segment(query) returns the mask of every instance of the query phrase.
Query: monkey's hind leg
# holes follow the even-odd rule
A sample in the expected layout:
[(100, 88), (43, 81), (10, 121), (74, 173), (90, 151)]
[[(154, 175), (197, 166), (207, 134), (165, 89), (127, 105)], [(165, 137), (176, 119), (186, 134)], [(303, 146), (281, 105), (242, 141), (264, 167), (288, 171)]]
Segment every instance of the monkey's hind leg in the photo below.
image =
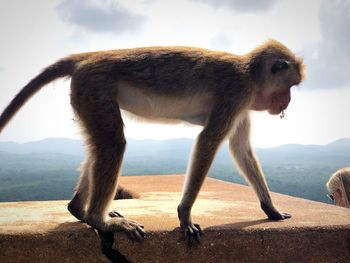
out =
[(76, 191), (73, 198), (68, 205), (68, 209), (73, 216), (82, 221), (86, 220), (85, 219), (85, 215), (89, 196), (89, 179), (90, 175), (89, 175), (91, 167), (91, 158), (88, 158), (81, 166), (81, 175), (79, 179), (79, 181), (76, 188)]
[(143, 226), (135, 222), (120, 216), (116, 216), (112, 218), (108, 218), (108, 212), (109, 206), (113, 200), (117, 189), (117, 181), (121, 168), (123, 156), (126, 147), (126, 143), (123, 130), (123, 122), (121, 116), (119, 107), (114, 96), (105, 94), (102, 100), (94, 100), (78, 104), (74, 104), (75, 109), (86, 132), (89, 152), (91, 162), (89, 172), (89, 200), (85, 217), (85, 221), (93, 227), (103, 232), (113, 232), (124, 231), (134, 239), (142, 239), (145, 234)]

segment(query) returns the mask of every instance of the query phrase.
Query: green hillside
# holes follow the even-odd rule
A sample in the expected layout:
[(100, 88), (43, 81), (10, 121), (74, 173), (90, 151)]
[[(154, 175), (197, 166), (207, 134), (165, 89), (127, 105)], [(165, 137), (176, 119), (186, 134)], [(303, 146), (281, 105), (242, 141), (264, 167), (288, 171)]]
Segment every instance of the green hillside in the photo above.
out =
[[(77, 169), (84, 156), (81, 142), (67, 139), (47, 139), (42, 141), (24, 144), (8, 143), (0, 143), (0, 201), (43, 200), (71, 199), (79, 173)], [(350, 166), (350, 139), (343, 139), (331, 144), (323, 146), (315, 145), (286, 145), (279, 147), (267, 149), (257, 149), (258, 156), (261, 161), (269, 186), (272, 191), (323, 202), (328, 202), (326, 197), (327, 191), (325, 185), (331, 173), (344, 166)], [(143, 140), (129, 140), (128, 146), (123, 166), (123, 175), (149, 175), (185, 173), (193, 140), (187, 139), (178, 139), (165, 141)], [(246, 184), (245, 180), (238, 173), (227, 150), (225, 143), (217, 155), (210, 172), (209, 176), (223, 180), (242, 184)]]

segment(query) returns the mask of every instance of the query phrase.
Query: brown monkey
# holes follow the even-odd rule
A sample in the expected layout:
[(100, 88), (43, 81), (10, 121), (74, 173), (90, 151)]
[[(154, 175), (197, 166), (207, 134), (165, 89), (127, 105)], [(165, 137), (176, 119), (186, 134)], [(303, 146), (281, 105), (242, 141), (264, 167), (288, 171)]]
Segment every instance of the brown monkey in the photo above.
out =
[(182, 200), (178, 207), (178, 215), (182, 229), (189, 241), (200, 240), (201, 228), (191, 220), (191, 209), (195, 201), (218, 148), (225, 138), (229, 138), (230, 150), (241, 171), (247, 178), (259, 197), (262, 209), (271, 220), (281, 220), (291, 217), (286, 213), (280, 213), (273, 205), (263, 173), (251, 147), (249, 137), (250, 130), (249, 110), (266, 111), (272, 114), (280, 114), (289, 104), (291, 87), (300, 83), (303, 78), (303, 63), (291, 51), (277, 41), (270, 40), (246, 55), (240, 56), (222, 52), (196, 48), (180, 47), (156, 47), (116, 50), (77, 54), (66, 57), (48, 67), (21, 90), (1, 115), (0, 120), (0, 131), (27, 100), (44, 85), (60, 77), (71, 76), (71, 104), (85, 134), (88, 153), (74, 197), (68, 206), (69, 211), (77, 218), (86, 222), (97, 230), (110, 232), (125, 231), (135, 238), (142, 238), (145, 233), (142, 225), (126, 219), (116, 212), (109, 213), (111, 218), (107, 218), (109, 206), (116, 192), (118, 178), (126, 145), (120, 109), (143, 118), (158, 121), (183, 121), (203, 126), (194, 148), (185, 183)]

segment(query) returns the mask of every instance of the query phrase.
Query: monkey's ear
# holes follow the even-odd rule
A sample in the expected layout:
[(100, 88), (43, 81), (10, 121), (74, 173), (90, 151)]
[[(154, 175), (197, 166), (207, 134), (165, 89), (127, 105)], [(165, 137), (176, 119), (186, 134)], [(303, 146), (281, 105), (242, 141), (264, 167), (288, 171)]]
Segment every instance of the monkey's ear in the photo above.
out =
[(271, 70), (272, 74), (276, 74), (278, 71), (282, 71), (283, 70), (288, 69), (290, 62), (284, 59), (279, 59), (272, 65)]

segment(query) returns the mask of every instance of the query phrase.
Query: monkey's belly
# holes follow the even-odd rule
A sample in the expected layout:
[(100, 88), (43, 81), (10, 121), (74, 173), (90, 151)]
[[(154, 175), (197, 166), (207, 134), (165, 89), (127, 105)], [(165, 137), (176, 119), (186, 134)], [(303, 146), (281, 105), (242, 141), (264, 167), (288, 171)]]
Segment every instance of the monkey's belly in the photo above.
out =
[(118, 87), (118, 92), (117, 101), (121, 109), (139, 117), (141, 117), (149, 120), (171, 122), (186, 121), (198, 125), (203, 125), (209, 114), (212, 106), (212, 96), (208, 93), (198, 93), (194, 95), (184, 95), (180, 97), (176, 96), (168, 96), (151, 93), (147, 90), (143, 90), (129, 85), (123, 85)]

